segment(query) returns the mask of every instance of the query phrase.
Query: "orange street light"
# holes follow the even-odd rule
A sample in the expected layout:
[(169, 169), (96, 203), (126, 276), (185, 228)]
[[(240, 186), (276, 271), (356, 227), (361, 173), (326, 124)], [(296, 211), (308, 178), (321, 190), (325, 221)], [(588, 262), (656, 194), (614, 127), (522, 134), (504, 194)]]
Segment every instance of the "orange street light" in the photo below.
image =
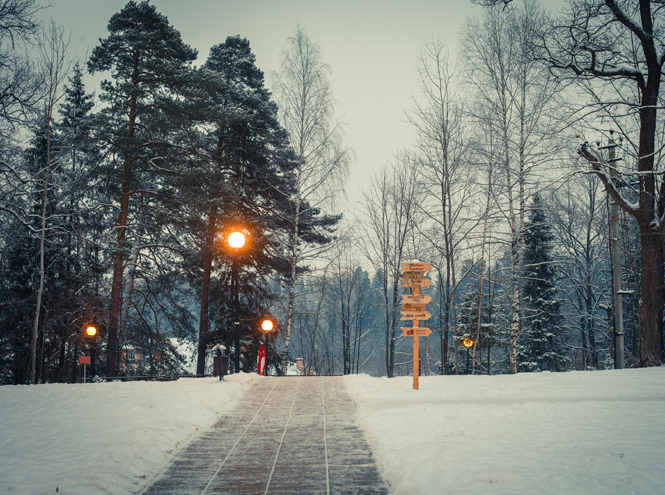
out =
[(90, 325), (86, 327), (85, 331), (86, 335), (90, 337), (94, 337), (97, 333), (97, 329), (94, 325)]
[(269, 319), (266, 319), (262, 321), (261, 327), (263, 331), (268, 332), (272, 331), (274, 327), (274, 325), (273, 321)]
[(235, 231), (230, 234), (228, 238), (228, 242), (231, 247), (235, 249), (238, 249), (243, 247), (245, 243), (245, 237), (243, 233), (238, 231)]

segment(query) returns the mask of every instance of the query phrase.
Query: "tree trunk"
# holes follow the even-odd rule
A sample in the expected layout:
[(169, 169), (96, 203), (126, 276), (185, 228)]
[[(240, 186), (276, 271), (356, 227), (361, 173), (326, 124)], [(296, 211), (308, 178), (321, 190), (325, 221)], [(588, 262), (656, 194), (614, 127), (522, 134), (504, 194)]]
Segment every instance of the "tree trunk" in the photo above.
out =
[(106, 375), (110, 377), (117, 377), (118, 369), (118, 328), (120, 317), (121, 298), (123, 275), (124, 268), (123, 264), (124, 252), (123, 247), (126, 237), (126, 230), (129, 202), (129, 188), (132, 175), (129, 157), (126, 157), (123, 175), (122, 192), (120, 210), (117, 225), (117, 234), (116, 247), (114, 255), (113, 275), (108, 330)]
[[(123, 247), (126, 237), (126, 230), (128, 215), (133, 159), (126, 153), (124, 157), (124, 165), (121, 192), (120, 208), (117, 225), (117, 239), (114, 260), (110, 312), (109, 317), (107, 347), (107, 357), (106, 376), (117, 376), (118, 368), (118, 326), (120, 318), (121, 294), (124, 268), (123, 264), (124, 252)], [(134, 138), (136, 122), (137, 104), (136, 96), (130, 99), (130, 111), (128, 129), (128, 135), (130, 139)], [(135, 72), (138, 72), (138, 55), (135, 55)], [(136, 81), (133, 86), (139, 86)]]
[(287, 321), (284, 348), (282, 356), (282, 373), (286, 376), (288, 362), (290, 339), (292, 327), (294, 310), (295, 294), (295, 287), (297, 279), (298, 250), (300, 209), (301, 205), (300, 196), (300, 177), (301, 171), (299, 166), (297, 189), (296, 207), (294, 219), (292, 245), (291, 268), (291, 273), (288, 298)]
[(130, 257), (130, 261), (128, 265), (128, 275), (127, 275), (122, 294), (122, 300), (118, 325), (118, 350), (123, 346), (128, 319), (129, 310), (131, 305), (131, 298), (133, 291), (135, 279), (137, 263), (140, 250), (140, 239), (137, 238), (134, 243)]
[(200, 305), (200, 318), (198, 348), (197, 361), (197, 375), (205, 375), (205, 363), (207, 346), (210, 340), (209, 331), (209, 296), (211, 276), (212, 264), (214, 253), (214, 244), (216, 223), (215, 216), (212, 211), (209, 216), (205, 242), (205, 249), (203, 263), (203, 269)]
[[(44, 288), (44, 252), (46, 221), (47, 195), (48, 185), (50, 177), (50, 160), (47, 156), (47, 166), (46, 177), (44, 185), (41, 219), (40, 249), (39, 262), (39, 284), (37, 293), (36, 310), (33, 322), (33, 327), (31, 339), (30, 380), (30, 384), (36, 384), (37, 345), (39, 332), (39, 325), (42, 299)], [(49, 149), (46, 153), (50, 153)]]
[(519, 327), (520, 310), (519, 305), (519, 267), (516, 261), (517, 253), (517, 246), (516, 239), (514, 239), (512, 247), (513, 266), (512, 269), (512, 298), (511, 302), (512, 320), (510, 342), (510, 373), (513, 374), (517, 373), (516, 352), (517, 339)]
[(642, 264), (639, 315), (638, 319), (639, 327), (639, 352), (638, 365), (642, 367), (662, 365), (663, 359), (663, 325), (662, 320), (663, 316), (664, 278), (664, 270), (665, 258), (663, 248), (663, 242), (660, 232), (653, 229), (651, 223), (646, 224), (640, 223), (642, 255)]
[[(586, 280), (586, 295), (585, 302), (586, 300), (587, 323), (588, 341), (591, 354), (591, 364), (595, 369), (599, 369), (598, 352), (596, 347), (595, 336), (593, 306), (593, 288), (591, 282), (589, 271), (587, 269)], [(590, 261), (588, 261), (586, 266), (590, 266)]]

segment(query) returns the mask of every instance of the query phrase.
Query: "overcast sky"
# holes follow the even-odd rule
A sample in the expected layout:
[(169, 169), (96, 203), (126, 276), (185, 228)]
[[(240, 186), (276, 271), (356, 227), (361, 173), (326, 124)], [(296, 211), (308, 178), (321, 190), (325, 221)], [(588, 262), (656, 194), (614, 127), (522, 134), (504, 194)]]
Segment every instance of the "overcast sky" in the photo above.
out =
[[(269, 86), (269, 73), (277, 69), (280, 50), (299, 22), (308, 32), (311, 40), (322, 46), (325, 60), (333, 68), (333, 90), (338, 103), (338, 112), (347, 124), (348, 141), (355, 149), (357, 157), (348, 181), (349, 204), (353, 204), (362, 187), (367, 186), (371, 172), (377, 170), (391, 159), (394, 151), (413, 142), (413, 136), (404, 122), (404, 109), (409, 107), (411, 97), (417, 89), (416, 72), (416, 57), (424, 41), (438, 36), (446, 43), (452, 54), (456, 53), (458, 34), (469, 15), (480, 15), (481, 9), (467, 0), (416, 0), (408, 1), (386, 0), (192, 0), (152, 0), (152, 4), (181, 32), (183, 40), (199, 51), (198, 65), (205, 61), (212, 46), (224, 42), (228, 35), (238, 35), (247, 38)], [(70, 51), (82, 59), (108, 34), (106, 27), (111, 16), (123, 8), (127, 1), (107, 0), (54, 0), (54, 5), (45, 13), (71, 31)], [(93, 90), (95, 81), (88, 79), (88, 89)]]

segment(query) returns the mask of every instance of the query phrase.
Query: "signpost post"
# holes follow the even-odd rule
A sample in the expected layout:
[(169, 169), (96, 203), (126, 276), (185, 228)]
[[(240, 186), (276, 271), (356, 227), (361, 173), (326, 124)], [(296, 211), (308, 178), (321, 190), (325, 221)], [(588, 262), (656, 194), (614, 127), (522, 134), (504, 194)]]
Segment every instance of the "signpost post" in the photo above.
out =
[(419, 390), (419, 336), (428, 337), (431, 333), (430, 329), (418, 326), (420, 321), (429, 319), (432, 315), (428, 312), (424, 310), (425, 305), (431, 301), (431, 297), (419, 293), (420, 287), (429, 287), (432, 282), (423, 275), (433, 267), (428, 263), (402, 263), (402, 287), (407, 287), (411, 288), (411, 295), (402, 295), (403, 300), (401, 320), (413, 320), (413, 328), (402, 328), (402, 336), (413, 336), (413, 390)]
[(91, 362), (91, 357), (89, 356), (80, 356), (79, 359), (79, 364), (83, 364), (84, 366), (84, 372), (83, 381), (84, 385), (86, 383), (87, 373), (87, 365), (92, 363)]

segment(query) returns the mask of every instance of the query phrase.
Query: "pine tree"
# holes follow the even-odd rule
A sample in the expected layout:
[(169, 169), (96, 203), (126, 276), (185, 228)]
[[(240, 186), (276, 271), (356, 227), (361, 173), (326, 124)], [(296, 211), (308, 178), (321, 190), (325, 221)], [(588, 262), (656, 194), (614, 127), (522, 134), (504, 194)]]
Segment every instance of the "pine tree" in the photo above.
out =
[(556, 280), (557, 276), (554, 262), (552, 241), (554, 237), (545, 212), (543, 202), (539, 194), (534, 194), (533, 201), (528, 222), (525, 228), (524, 279), (524, 302), (525, 318), (521, 333), (518, 355), (518, 370), (524, 372), (551, 371), (563, 371), (568, 361), (564, 345), (564, 332), (561, 326), (561, 304), (557, 296)]
[[(158, 158), (164, 155), (168, 133), (172, 130), (168, 112), (171, 106), (171, 95), (188, 82), (191, 72), (189, 66), (198, 53), (183, 42), (179, 32), (168, 23), (168, 19), (146, 1), (139, 3), (131, 0), (120, 12), (112, 16), (108, 25), (109, 36), (94, 49), (88, 64), (89, 73), (111, 71), (115, 83), (107, 80), (102, 82), (103, 94), (100, 98), (109, 105), (101, 114), (98, 122), (100, 136), (111, 145), (112, 154), (120, 158), (119, 163), (114, 159), (107, 161), (107, 172), (112, 193), (120, 207), (115, 228), (117, 237), (114, 252), (112, 287), (108, 326), (107, 365), (107, 376), (117, 376), (118, 350), (122, 321), (120, 314), (128, 228), (134, 221), (139, 225), (141, 209), (136, 204), (159, 196), (159, 178), (164, 172), (155, 165), (164, 163)], [(124, 287), (125, 310), (132, 290), (133, 279)], [(140, 200), (131, 205), (130, 200), (138, 196)], [(139, 241), (135, 239), (132, 254)]]
[[(491, 292), (491, 284), (487, 283), (483, 291), (481, 314), (480, 339), (478, 339), (478, 308), (479, 296), (477, 288), (469, 290), (463, 293), (460, 299), (457, 311), (458, 317), (458, 341), (459, 343), (466, 338), (472, 339), (476, 344), (477, 353), (476, 360), (482, 366), (482, 353), (486, 352), (489, 358), (488, 348), (504, 345), (504, 343), (498, 334), (496, 320), (501, 310), (494, 302)], [(477, 371), (482, 375), (482, 369)]]
[(62, 294), (68, 314), (63, 323), (63, 332), (60, 345), (59, 381), (78, 380), (78, 357), (83, 345), (82, 329), (85, 323), (101, 324), (102, 305), (101, 300), (100, 282), (106, 262), (102, 248), (106, 241), (105, 232), (111, 220), (104, 211), (96, 206), (105, 202), (101, 188), (91, 179), (100, 157), (93, 140), (91, 123), (95, 96), (87, 93), (83, 81), (83, 70), (77, 61), (65, 89), (65, 98), (60, 108), (61, 120), (57, 124), (57, 134), (60, 145), (58, 179), (61, 184), (62, 197), (58, 231), (62, 233), (62, 249), (66, 256), (66, 270), (67, 290)]

